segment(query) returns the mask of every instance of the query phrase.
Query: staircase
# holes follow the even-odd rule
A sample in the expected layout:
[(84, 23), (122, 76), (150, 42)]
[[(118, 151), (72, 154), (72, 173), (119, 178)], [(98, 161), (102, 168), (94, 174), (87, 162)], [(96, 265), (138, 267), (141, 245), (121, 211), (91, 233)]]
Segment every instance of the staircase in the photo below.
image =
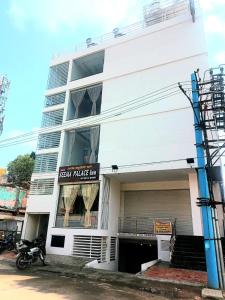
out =
[[(184, 236), (178, 235), (177, 237), (176, 235), (176, 240), (174, 246), (171, 259), (171, 267), (178, 268), (190, 269), (204, 271), (206, 270), (206, 265), (204, 247), (204, 241), (202, 236)], [(223, 248), (223, 252), (225, 255), (225, 238), (221, 238), (222, 248)]]

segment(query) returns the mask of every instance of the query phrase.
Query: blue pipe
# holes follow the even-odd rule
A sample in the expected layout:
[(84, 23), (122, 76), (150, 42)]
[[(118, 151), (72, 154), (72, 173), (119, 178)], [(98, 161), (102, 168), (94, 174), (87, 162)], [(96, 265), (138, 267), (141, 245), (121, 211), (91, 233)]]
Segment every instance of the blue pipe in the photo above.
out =
[[(202, 129), (198, 126), (200, 118), (199, 97), (197, 89), (198, 88), (196, 75), (194, 72), (191, 76), (192, 86), (192, 97), (194, 112), (195, 137), (196, 141), (197, 160), (198, 166), (198, 177), (199, 193), (199, 197), (209, 201), (210, 197), (209, 192), (207, 176), (205, 166), (205, 159), (204, 155), (203, 144)], [(220, 288), (219, 287), (219, 281), (217, 261), (215, 246), (215, 239), (211, 207), (209, 206), (201, 206), (203, 226), (204, 240), (205, 250), (206, 262), (208, 281), (208, 287), (216, 289)]]

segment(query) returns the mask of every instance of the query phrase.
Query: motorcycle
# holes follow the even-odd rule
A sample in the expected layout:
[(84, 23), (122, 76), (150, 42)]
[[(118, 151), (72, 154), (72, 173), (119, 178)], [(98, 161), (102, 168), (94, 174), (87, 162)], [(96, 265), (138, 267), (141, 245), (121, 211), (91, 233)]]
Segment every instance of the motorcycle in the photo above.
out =
[(9, 233), (5, 235), (3, 240), (0, 240), (0, 253), (4, 251), (4, 250), (8, 250), (11, 251), (11, 250), (15, 249), (15, 238), (13, 233)]
[(16, 267), (20, 270), (24, 270), (30, 265), (33, 263), (37, 262), (38, 259), (40, 259), (43, 265), (46, 265), (45, 260), (46, 253), (45, 246), (45, 240), (41, 239), (35, 239), (35, 240), (31, 242), (27, 240), (22, 240), (18, 243), (17, 244), (17, 249), (18, 253), (16, 261)]

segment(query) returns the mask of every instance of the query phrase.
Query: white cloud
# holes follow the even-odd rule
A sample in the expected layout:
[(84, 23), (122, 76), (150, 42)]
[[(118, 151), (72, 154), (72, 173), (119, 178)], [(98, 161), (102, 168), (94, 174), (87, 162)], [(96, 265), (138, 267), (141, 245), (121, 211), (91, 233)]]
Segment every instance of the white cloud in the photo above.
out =
[(96, 23), (100, 25), (105, 29), (110, 30), (125, 19), (129, 22), (136, 21), (137, 11), (137, 7), (141, 9), (141, 5), (144, 4), (145, 0), (137, 1), (139, 0), (81, 0), (83, 1), (68, 0), (10, 0), (9, 14), (13, 21), (20, 29), (30, 25), (31, 24), (46, 31), (53, 32), (57, 32), (64, 29), (71, 30), (76, 30), (78, 26), (87, 24)]
[(214, 57), (214, 61), (218, 64), (225, 64), (225, 51), (220, 52), (216, 53)]
[(215, 15), (210, 15), (206, 18), (205, 27), (206, 31), (209, 33), (215, 33), (224, 34), (225, 36), (225, 21), (223, 20), (219, 17)]
[(207, 12), (212, 11), (215, 6), (220, 5), (225, 5), (225, 0), (200, 0), (200, 5), (203, 9), (203, 10)]

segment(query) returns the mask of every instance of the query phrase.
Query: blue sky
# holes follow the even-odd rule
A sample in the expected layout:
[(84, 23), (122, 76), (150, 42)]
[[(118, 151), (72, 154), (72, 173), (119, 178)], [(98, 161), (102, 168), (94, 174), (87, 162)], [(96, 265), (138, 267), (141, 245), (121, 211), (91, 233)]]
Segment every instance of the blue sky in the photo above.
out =
[[(0, 140), (22, 134), (37, 129), (40, 125), (49, 63), (54, 53), (71, 51), (75, 46), (90, 36), (94, 37), (110, 31), (115, 27), (127, 25), (140, 20), (142, 13), (142, 6), (151, 0), (26, 0), (0, 0), (1, 43), (0, 41), (0, 74), (6, 74), (11, 82), (10, 90), (6, 108), (4, 127)], [(225, 63), (225, 0), (204, 0), (201, 2), (204, 10), (205, 22), (211, 66), (221, 63)], [(29, 153), (36, 148), (36, 142), (30, 142), (25, 144), (0, 149), (0, 167), (4, 167), (19, 154)]]

